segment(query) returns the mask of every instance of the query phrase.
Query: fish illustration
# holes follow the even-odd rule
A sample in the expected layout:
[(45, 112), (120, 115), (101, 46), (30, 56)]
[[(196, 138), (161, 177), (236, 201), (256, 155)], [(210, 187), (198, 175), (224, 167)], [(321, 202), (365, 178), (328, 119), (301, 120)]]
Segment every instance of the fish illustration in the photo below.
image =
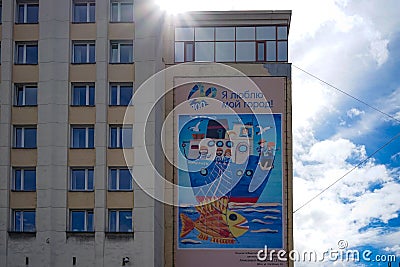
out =
[(248, 231), (249, 227), (245, 225), (248, 221), (241, 215), (228, 209), (228, 197), (225, 196), (213, 202), (195, 207), (200, 214), (200, 217), (194, 221), (184, 214), (182, 212), (180, 215), (182, 226), (180, 237), (184, 237), (194, 229), (198, 230), (199, 232), (198, 238), (202, 240), (207, 240), (210, 238), (211, 242), (222, 244), (231, 244), (235, 243), (236, 238), (242, 235)]

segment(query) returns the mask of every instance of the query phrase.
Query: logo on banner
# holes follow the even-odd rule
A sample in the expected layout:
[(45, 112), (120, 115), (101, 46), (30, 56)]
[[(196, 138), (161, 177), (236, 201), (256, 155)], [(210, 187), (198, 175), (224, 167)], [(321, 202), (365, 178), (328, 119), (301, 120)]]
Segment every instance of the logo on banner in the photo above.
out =
[[(194, 85), (189, 94), (187, 99), (189, 100), (192, 99), (189, 103), (189, 104), (193, 110), (197, 111), (209, 105), (207, 101), (203, 98), (215, 98), (217, 94), (217, 89), (214, 87), (210, 87), (206, 90), (204, 89), (204, 85), (201, 83), (197, 83), (199, 84)], [(195, 97), (194, 99), (191, 98)]]

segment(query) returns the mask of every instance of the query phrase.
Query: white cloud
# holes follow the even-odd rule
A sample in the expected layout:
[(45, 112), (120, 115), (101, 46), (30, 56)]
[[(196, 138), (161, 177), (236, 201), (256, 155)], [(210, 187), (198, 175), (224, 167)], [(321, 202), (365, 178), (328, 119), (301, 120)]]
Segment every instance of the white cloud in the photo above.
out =
[(347, 111), (347, 116), (351, 118), (354, 118), (359, 116), (365, 114), (365, 112), (356, 108), (351, 108), (351, 109)]

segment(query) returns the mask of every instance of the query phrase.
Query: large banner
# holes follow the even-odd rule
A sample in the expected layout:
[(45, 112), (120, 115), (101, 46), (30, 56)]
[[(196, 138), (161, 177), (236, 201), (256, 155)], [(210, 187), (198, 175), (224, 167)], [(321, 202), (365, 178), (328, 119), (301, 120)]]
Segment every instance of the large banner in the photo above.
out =
[(265, 247), (277, 250), (286, 249), (285, 231), (287, 222), (285, 204), (285, 171), (284, 167), (285, 151), (284, 143), (285, 137), (283, 133), (285, 122), (285, 78), (277, 77), (250, 77), (255, 86), (249, 86), (249, 82), (242, 77), (202, 77), (197, 79), (190, 78), (175, 78), (174, 113), (176, 151), (175, 160), (178, 166), (176, 175), (177, 183), (180, 187), (177, 193), (178, 208), (176, 209), (175, 242), (175, 262), (177, 267), (216, 266), (286, 266), (286, 262), (278, 262), (276, 258), (271, 261), (263, 262), (257, 260), (257, 252)]

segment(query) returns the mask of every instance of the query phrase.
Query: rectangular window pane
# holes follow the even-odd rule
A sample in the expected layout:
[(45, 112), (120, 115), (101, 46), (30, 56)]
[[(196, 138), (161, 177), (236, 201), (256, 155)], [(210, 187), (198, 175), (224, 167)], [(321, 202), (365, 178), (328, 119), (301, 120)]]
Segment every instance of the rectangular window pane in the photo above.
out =
[(79, 86), (75, 85), (74, 87), (73, 85), (73, 105), (75, 105), (82, 106), (86, 104), (86, 86)]
[(34, 4), (28, 4), (27, 7), (27, 23), (36, 23), (38, 22), (39, 6), (40, 5)]
[(111, 21), (115, 22), (118, 21), (118, 3), (112, 3), (111, 10)]
[(255, 60), (255, 42), (237, 42), (236, 45), (236, 61), (243, 61), (254, 62)]
[(110, 93), (110, 105), (116, 105), (118, 104), (117, 100), (118, 96), (118, 87), (116, 86), (111, 86)]
[(109, 216), (109, 231), (112, 232), (116, 232), (117, 230), (116, 226), (117, 220), (117, 212), (115, 211), (110, 211)]
[(95, 63), (95, 44), (89, 44), (89, 61), (87, 62), (91, 63)]
[(23, 190), (22, 185), (22, 170), (15, 170), (14, 173), (14, 190), (21, 191), (19, 190)]
[(260, 43), (261, 42), (257, 43), (257, 61), (264, 61), (265, 59), (265, 44), (264, 42)]
[(121, 44), (120, 47), (120, 63), (132, 63), (133, 61), (133, 48), (132, 44)]
[(131, 174), (129, 169), (120, 169), (119, 172), (119, 189), (122, 190), (131, 190), (132, 188), (132, 179)]
[(18, 149), (19, 148), (23, 147), (23, 143), (22, 136), (23, 129), (21, 128), (16, 128), (15, 131), (15, 145)]
[(114, 127), (110, 128), (110, 147), (113, 148), (117, 148), (117, 135), (118, 129), (117, 127)]
[(133, 129), (131, 128), (125, 127), (123, 128), (122, 129), (122, 135), (121, 133), (122, 139), (122, 147), (125, 148), (132, 148), (132, 137)]
[(288, 55), (287, 42), (285, 41), (280, 41), (282, 42), (278, 42), (278, 61), (287, 61), (288, 57)]
[(24, 10), (25, 8), (23, 4), (19, 5), (18, 6), (18, 23), (24, 23)]
[(71, 180), (72, 190), (85, 190), (85, 170), (83, 169), (76, 169), (71, 171)]
[(86, 144), (86, 129), (84, 128), (73, 128), (72, 132), (73, 138), (73, 148), (85, 148)]
[(27, 148), (36, 148), (36, 128), (25, 128), (24, 137), (24, 147)]
[(267, 61), (276, 61), (276, 42), (274, 41), (268, 41), (267, 43), (266, 41), (267, 47)]
[(132, 86), (120, 86), (120, 105), (125, 106), (129, 105), (129, 103), (132, 97), (132, 93), (133, 89)]
[(85, 231), (85, 211), (74, 211), (72, 212), (71, 213), (71, 231)]
[(22, 211), (16, 211), (14, 215), (14, 230), (17, 231), (23, 231), (23, 220), (22, 213), (23, 215)]
[(18, 86), (16, 90), (16, 104), (17, 106), (21, 106), (24, 105), (24, 90), (23, 86)]
[(274, 26), (265, 26), (261, 27), (257, 27), (256, 30), (256, 39), (259, 40), (276, 40), (276, 27)]
[(93, 169), (89, 169), (87, 172), (87, 180), (88, 178), (87, 185), (88, 183), (87, 188), (89, 190), (93, 190), (94, 188), (94, 171)]
[(88, 148), (94, 148), (94, 128), (88, 128)]
[(219, 41), (234, 41), (235, 39), (235, 28), (233, 27), (220, 27), (216, 28), (216, 40)]
[(237, 27), (236, 30), (236, 40), (254, 40), (255, 38), (255, 27)]
[(109, 183), (109, 189), (112, 190), (117, 190), (117, 169), (112, 169), (110, 170)]
[(24, 62), (24, 58), (25, 46), (24, 45), (18, 45), (17, 48), (17, 63), (22, 64), (26, 62)]
[(213, 62), (214, 60), (214, 42), (196, 42), (195, 45), (195, 61), (199, 62)]
[(38, 49), (37, 45), (26, 45), (26, 64), (37, 64), (38, 62)]
[(28, 232), (34, 232), (35, 230), (35, 211), (24, 211), (23, 214), (23, 231)]
[(74, 17), (74, 22), (87, 22), (87, 4), (85, 3), (77, 3), (79, 4), (74, 4), (74, 11), (73, 9)]
[(282, 27), (277, 27), (278, 35), (278, 40), (287, 40), (287, 27), (285, 26), (280, 26)]
[(132, 212), (130, 211), (120, 211), (119, 214), (119, 231), (122, 232), (132, 232)]
[(194, 39), (194, 28), (190, 27), (185, 27), (183, 28), (175, 28), (175, 41), (193, 41)]
[(119, 21), (128, 22), (132, 22), (133, 20), (133, 4), (131, 3), (121, 3), (120, 11), (121, 13), (121, 20)]
[(92, 211), (88, 211), (87, 214), (87, 231), (92, 232), (94, 231), (94, 215)]
[(89, 18), (88, 22), (95, 22), (95, 3), (90, 3), (89, 8)]
[(111, 63), (118, 63), (119, 61), (118, 53), (119, 49), (118, 48), (118, 44), (116, 43), (112, 43), (111, 46), (111, 53), (110, 57)]
[(86, 44), (74, 44), (74, 63), (86, 63), (87, 52), (86, 48), (87, 50)]
[(191, 41), (190, 43), (185, 43), (185, 61), (188, 62), (194, 61), (194, 45)]
[(214, 41), (214, 28), (212, 27), (197, 27), (199, 28), (195, 28), (195, 41)]
[(24, 187), (23, 189), (27, 191), (35, 191), (36, 189), (36, 171), (34, 170), (24, 170)]
[(233, 42), (216, 42), (216, 61), (219, 62), (234, 62), (235, 60), (235, 43)]
[(26, 86), (25, 89), (25, 105), (37, 105), (37, 87), (30, 86)]
[(175, 42), (175, 62), (184, 62), (184, 43), (182, 42)]

